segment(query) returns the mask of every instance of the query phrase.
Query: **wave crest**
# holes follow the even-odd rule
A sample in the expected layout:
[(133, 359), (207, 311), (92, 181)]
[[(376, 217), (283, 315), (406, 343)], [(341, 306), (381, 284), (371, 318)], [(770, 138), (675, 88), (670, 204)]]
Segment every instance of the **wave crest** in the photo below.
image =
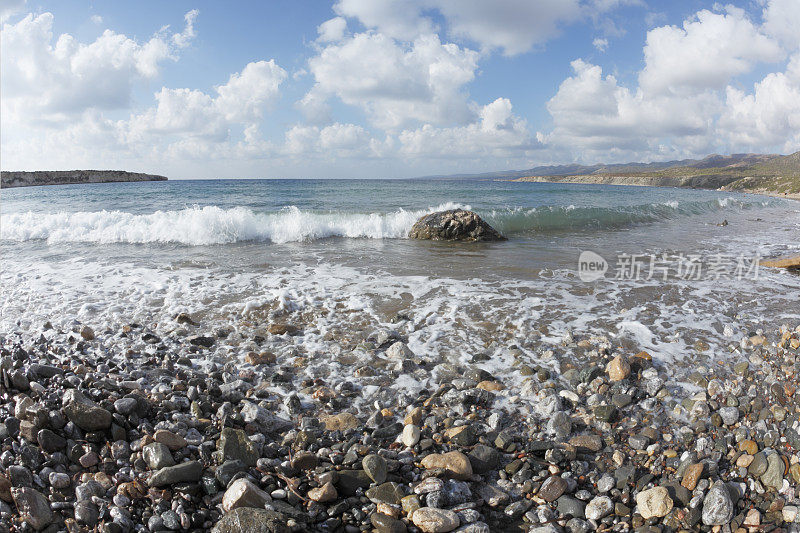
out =
[[(318, 212), (302, 210), (292, 205), (274, 213), (259, 213), (245, 207), (222, 208), (217, 206), (193, 206), (181, 210), (159, 211), (149, 214), (136, 214), (119, 211), (108, 211), (44, 214), (31, 212), (3, 214), (0, 226), (0, 239), (14, 241), (45, 240), (51, 243), (70, 242), (117, 243), (175, 243), (189, 245), (210, 245), (252, 241), (279, 243), (310, 241), (331, 237), (384, 239), (389, 238), (405, 238), (416, 220), (426, 213), (457, 208), (472, 209), (469, 205), (448, 202), (423, 210), (399, 210), (388, 213)], [(628, 206), (602, 207), (548, 206), (533, 208), (503, 208), (479, 213), (492, 225), (504, 234), (518, 234), (588, 228), (609, 229), (729, 209), (744, 209), (765, 204), (725, 198), (707, 201), (685, 202), (672, 201)]]

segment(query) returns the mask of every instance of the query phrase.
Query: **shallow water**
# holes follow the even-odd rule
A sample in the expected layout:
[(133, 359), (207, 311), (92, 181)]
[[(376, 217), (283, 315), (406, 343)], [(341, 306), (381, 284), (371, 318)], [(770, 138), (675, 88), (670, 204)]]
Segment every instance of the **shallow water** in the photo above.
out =
[[(800, 322), (800, 277), (782, 272), (752, 271), (740, 277), (733, 271), (736, 261), (799, 252), (800, 204), (793, 201), (712, 191), (586, 185), (466, 181), (219, 180), (43, 187), (3, 190), (0, 223), (0, 333), (38, 329), (46, 320), (67, 327), (77, 320), (97, 328), (136, 321), (168, 328), (177, 312), (188, 311), (205, 325), (230, 324), (239, 330), (226, 354), (239, 357), (248, 348), (247, 337), (277, 318), (302, 323), (306, 333), (294, 341), (297, 349), (312, 356), (306, 373), (329, 371), (333, 355), (349, 350), (377, 328), (401, 328), (415, 354), (464, 363), (488, 358), (482, 365), (498, 373), (514, 373), (521, 359), (555, 369), (576, 356), (575, 347), (561, 345), (565, 333), (605, 335), (630, 350), (648, 350), (660, 363), (683, 362), (686, 368), (725, 357), (722, 345), (760, 327)], [(404, 238), (414, 221), (425, 212), (454, 207), (472, 208), (509, 237), (507, 243), (461, 244), (412, 241)], [(615, 279), (620, 254), (666, 255), (667, 280), (661, 270), (648, 280), (649, 259), (643, 257), (641, 279)], [(590, 282), (580, 281), (577, 270), (578, 255), (585, 250), (597, 252), (610, 263), (606, 277)], [(698, 255), (707, 272), (698, 279), (680, 279), (677, 257)], [(719, 280), (707, 273), (715, 257), (728, 261)], [(698, 340), (710, 345), (708, 352), (695, 349)], [(397, 325), (398, 313), (411, 321)]]

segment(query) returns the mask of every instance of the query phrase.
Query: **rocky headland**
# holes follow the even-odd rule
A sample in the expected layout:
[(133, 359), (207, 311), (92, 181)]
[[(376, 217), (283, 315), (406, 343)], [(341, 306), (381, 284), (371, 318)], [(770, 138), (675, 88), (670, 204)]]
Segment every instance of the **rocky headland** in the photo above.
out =
[[(424, 533), (529, 531), (543, 533), (710, 531), (715, 532), (800, 531), (800, 427), (796, 389), (800, 328), (750, 334), (731, 341), (724, 354), (708, 354), (708, 366), (661, 365), (645, 352), (629, 353), (603, 336), (566, 335), (561, 343), (579, 354), (561, 363), (560, 374), (525, 364), (518, 366), (522, 387), (490, 374), (476, 357), (472, 363), (458, 363), (412, 353), (403, 334), (406, 319), (398, 317), (397, 330), (383, 329), (370, 333), (348, 349), (370, 355), (370, 365), (344, 351), (334, 359), (351, 380), (333, 386), (325, 374), (310, 379), (303, 374), (304, 357), (279, 349), (304, 335), (303, 320), (269, 323), (254, 345), (263, 346), (239, 358), (223, 358), (216, 349), (226, 345), (230, 327), (208, 328), (184, 313), (156, 329), (134, 323), (93, 328), (81, 323), (62, 330), (45, 323), (38, 332), (3, 334), (0, 344), (0, 531), (95, 531), (336, 532)], [(431, 387), (412, 397), (399, 385), (404, 374), (436, 376)]]
[(1, 171), (0, 176), (0, 188), (5, 188), (33, 186), (120, 182), (161, 181), (168, 180), (163, 176), (114, 170), (71, 170), (69, 171)]

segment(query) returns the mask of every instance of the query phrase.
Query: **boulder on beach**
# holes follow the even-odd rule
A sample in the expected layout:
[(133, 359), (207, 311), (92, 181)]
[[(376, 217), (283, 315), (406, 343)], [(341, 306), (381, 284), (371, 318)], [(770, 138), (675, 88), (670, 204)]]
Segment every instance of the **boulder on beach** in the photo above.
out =
[(444, 211), (431, 213), (423, 216), (414, 224), (409, 234), (409, 238), (423, 240), (440, 240), (474, 242), (499, 241), (507, 239), (474, 212), (461, 209)]

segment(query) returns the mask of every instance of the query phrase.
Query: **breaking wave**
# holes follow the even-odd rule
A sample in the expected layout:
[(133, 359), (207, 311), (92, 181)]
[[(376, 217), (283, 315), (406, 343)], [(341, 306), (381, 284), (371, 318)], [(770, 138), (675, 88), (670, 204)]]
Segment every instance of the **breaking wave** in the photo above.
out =
[[(159, 211), (149, 214), (137, 214), (120, 211), (66, 212), (46, 214), (31, 212), (3, 214), (0, 226), (0, 238), (12, 241), (45, 240), (50, 243), (71, 242), (98, 243), (175, 243), (187, 245), (209, 245), (253, 241), (280, 243), (309, 241), (333, 237), (388, 239), (405, 238), (415, 221), (424, 214), (436, 211), (459, 208), (470, 209), (469, 205), (448, 202), (425, 210), (399, 210), (387, 213), (326, 212), (304, 210), (291, 206), (269, 213), (261, 213), (245, 207), (222, 208), (217, 206), (189, 207), (179, 210)], [(729, 209), (740, 209), (766, 204), (729, 198), (698, 202), (669, 202), (626, 206), (604, 207), (551, 206), (532, 208), (509, 208), (478, 212), (494, 227), (508, 235), (585, 228), (610, 229), (684, 216)]]

